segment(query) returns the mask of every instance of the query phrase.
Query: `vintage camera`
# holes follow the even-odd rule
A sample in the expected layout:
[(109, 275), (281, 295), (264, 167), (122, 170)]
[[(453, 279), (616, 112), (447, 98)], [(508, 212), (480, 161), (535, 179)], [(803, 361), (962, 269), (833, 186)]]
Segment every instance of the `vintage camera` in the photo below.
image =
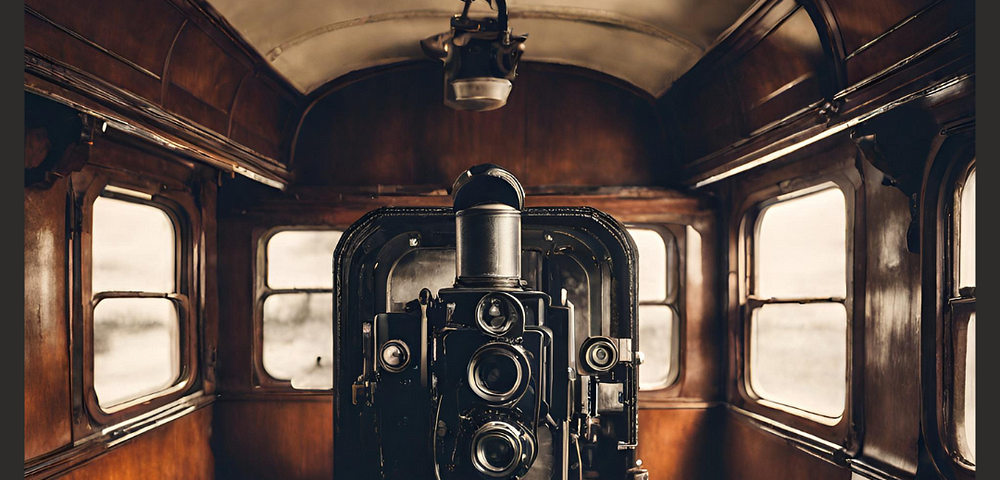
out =
[[(644, 478), (645, 472), (635, 467), (637, 366), (636, 355), (634, 245), (618, 222), (592, 209), (525, 209), (523, 188), (510, 173), (494, 165), (479, 165), (463, 173), (453, 186), (454, 210), (387, 208), (373, 212), (349, 229), (336, 252), (337, 313), (335, 418), (336, 470), (348, 478), (491, 479)], [(589, 261), (574, 284), (571, 261), (580, 262), (570, 249)], [(572, 298), (587, 306), (579, 319)], [(453, 270), (442, 263), (453, 258)]]

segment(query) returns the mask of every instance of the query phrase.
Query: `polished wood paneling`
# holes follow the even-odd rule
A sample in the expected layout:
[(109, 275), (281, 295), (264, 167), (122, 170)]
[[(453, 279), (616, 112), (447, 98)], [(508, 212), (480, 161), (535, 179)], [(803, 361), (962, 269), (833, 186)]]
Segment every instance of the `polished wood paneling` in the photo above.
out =
[[(846, 73), (849, 86), (861, 82), (926, 49), (943, 39), (963, 28), (975, 24), (975, 14), (973, 1), (942, 1), (931, 5), (927, 8), (919, 11), (914, 10), (912, 19), (892, 31), (886, 31), (883, 37), (873, 41), (864, 49), (858, 51), (846, 61)], [(878, 5), (896, 6), (911, 3), (934, 3), (932, 2), (885, 2)], [(868, 18), (869, 11), (866, 7), (861, 11), (863, 18)]]
[[(64, 0), (29, 0), (25, 3), (56, 23), (78, 34), (88, 40), (134, 63), (155, 75), (162, 77), (171, 46), (178, 29), (184, 21), (184, 15), (169, 3), (162, 0), (136, 2), (132, 0), (103, 0), (98, 8), (87, 2), (68, 2)], [(141, 18), (148, 21), (136, 21)]]
[(644, 467), (649, 471), (649, 478), (658, 480), (687, 479), (701, 479), (708, 480), (725, 478), (723, 458), (724, 451), (719, 447), (723, 440), (725, 410), (721, 406), (705, 409), (639, 409), (639, 444), (637, 450), (637, 459), (641, 459)]
[(68, 180), (60, 180), (47, 189), (26, 188), (24, 194), (24, 269), (25, 320), (24, 327), (24, 459), (28, 460), (71, 443), (70, 371), (67, 300), (67, 243), (66, 220)]
[(744, 480), (850, 480), (852, 476), (850, 469), (844, 469), (815, 457), (795, 447), (769, 432), (752, 425), (738, 413), (730, 412), (726, 422), (724, 441), (721, 446), (726, 471), (725, 478)]
[[(223, 23), (197, 2), (158, 0), (115, 1), (98, 9), (85, 2), (66, 2), (58, 0), (30, 0), (25, 7), (25, 57), (36, 57), (46, 65), (32, 66), (25, 78), (25, 84), (44, 96), (63, 97), (99, 111), (107, 108), (124, 117), (126, 122), (162, 130), (195, 143), (183, 149), (207, 150), (210, 156), (222, 156), (224, 165), (238, 164), (270, 179), (286, 177), (286, 129), (290, 112), (301, 107), (302, 98), (251, 50), (246, 49)], [(206, 162), (218, 167), (219, 161)]]
[(933, 3), (936, 0), (899, 0), (874, 2), (866, 0), (825, 0), (836, 16), (845, 50), (848, 54), (852, 53), (921, 9)]
[(236, 399), (228, 400), (224, 394), (216, 405), (212, 444), (216, 460), (216, 478), (220, 480), (238, 479), (243, 480), (286, 478), (302, 480), (330, 480), (333, 476), (333, 412), (332, 395), (315, 401)]
[(912, 401), (921, 395), (919, 371), (920, 362), (920, 296), (913, 293), (920, 290), (920, 258), (907, 250), (907, 230), (910, 225), (909, 199), (897, 189), (881, 184), (882, 174), (866, 161), (864, 165), (866, 200), (867, 260), (865, 320), (865, 358), (864, 393), (865, 431), (863, 451), (865, 456), (873, 458), (899, 473), (916, 473), (920, 427), (920, 402)]
[(98, 479), (103, 480), (174, 480), (178, 479), (193, 480), (211, 480), (215, 478), (214, 472), (215, 460), (209, 443), (212, 432), (213, 406), (207, 406), (167, 424), (146, 432), (58, 478), (66, 480)]
[(174, 48), (167, 79), (168, 87), (163, 103), (165, 107), (221, 133), (228, 133), (229, 113), (241, 81), (248, 71), (246, 67), (228, 55), (206, 34), (198, 27), (189, 23), (179, 33)]
[[(24, 16), (25, 48), (35, 51), (49, 58), (53, 58), (84, 71), (91, 72), (103, 80), (148, 99), (159, 100), (161, 93), (160, 81), (93, 47), (51, 24), (40, 19), (26, 12)], [(82, 1), (78, 5), (85, 5)]]
[(337, 90), (317, 102), (304, 119), (296, 142), (293, 166), (299, 186), (416, 185), (449, 186), (456, 176), (470, 165), (487, 162), (500, 164), (517, 176), (524, 185), (656, 185), (670, 182), (660, 122), (652, 104), (627, 90), (589, 78), (523, 64), (507, 105), (499, 110), (482, 113), (453, 111), (441, 104), (443, 85), (439, 66), (424, 63), (367, 78)]
[(734, 87), (741, 101), (745, 123), (743, 136), (750, 136), (770, 124), (780, 120), (820, 100), (822, 96), (820, 89), (819, 77), (823, 74), (823, 49), (818, 35), (806, 10), (799, 8), (780, 23), (774, 30), (748, 52), (742, 60), (734, 65)]
[(233, 139), (271, 158), (278, 159), (282, 153), (280, 149), (284, 138), (285, 130), (294, 108), (291, 102), (282, 97), (274, 95), (273, 90), (260, 78), (254, 75), (248, 75), (241, 84), (233, 102), (229, 135)]

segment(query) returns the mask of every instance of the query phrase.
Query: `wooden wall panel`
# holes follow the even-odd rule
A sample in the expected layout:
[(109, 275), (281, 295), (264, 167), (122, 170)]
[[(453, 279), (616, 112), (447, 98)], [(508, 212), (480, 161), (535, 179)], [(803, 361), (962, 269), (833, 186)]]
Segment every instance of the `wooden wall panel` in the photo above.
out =
[(320, 100), (305, 118), (297, 139), (293, 166), (299, 186), (416, 185), (450, 186), (455, 177), (470, 165), (487, 162), (500, 164), (517, 176), (526, 186), (551, 185), (658, 185), (669, 181), (659, 119), (651, 103), (625, 90), (597, 80), (527, 64), (521, 66), (507, 105), (499, 110), (482, 113), (453, 111), (442, 104), (443, 86), (439, 65), (422, 64), (371, 77), (337, 90)]
[(132, 480), (136, 479), (151, 480), (211, 480), (215, 478), (214, 471), (215, 462), (210, 446), (212, 427), (213, 406), (210, 405), (143, 434), (74, 470), (59, 478), (65, 480)]
[(246, 480), (286, 478), (300, 480), (330, 480), (333, 476), (333, 410), (332, 395), (317, 401), (271, 400), (226, 400), (224, 395), (216, 405), (213, 444), (216, 460), (216, 479), (221, 480), (239, 479)]
[[(218, 330), (223, 337), (218, 345), (218, 360), (216, 372), (219, 392), (247, 392), (253, 390), (253, 331), (254, 277), (251, 233), (253, 228), (244, 222), (223, 217), (221, 205), (218, 226), (218, 301), (219, 307)], [(224, 186), (219, 192), (224, 198), (228, 190)]]
[(865, 220), (867, 232), (867, 260), (865, 316), (864, 423), (863, 455), (881, 464), (881, 468), (900, 474), (913, 474), (917, 471), (920, 429), (920, 402), (914, 400), (921, 396), (919, 368), (920, 362), (920, 296), (915, 293), (920, 291), (920, 256), (907, 250), (907, 230), (910, 225), (910, 215), (907, 196), (899, 190), (882, 184), (883, 174), (866, 161), (864, 167), (866, 198)]
[(285, 130), (294, 107), (288, 100), (275, 95), (263, 80), (256, 76), (249, 76), (242, 82), (232, 107), (229, 135), (232, 139), (249, 147), (269, 157), (277, 159), (281, 154), (280, 148)]
[[(155, 102), (158, 102), (161, 94), (160, 81), (93, 47), (33, 15), (24, 13), (25, 46), (47, 57), (55, 59), (81, 70), (92, 73), (102, 80)], [(77, 3), (85, 6), (84, 2)]]
[[(112, 0), (94, 8), (90, 3), (55, 0), (29, 0), (25, 6), (26, 87), (44, 95), (61, 97), (156, 131), (194, 143), (192, 150), (204, 149), (212, 156), (241, 162), (245, 168), (269, 178), (286, 179), (284, 146), (289, 114), (304, 98), (274, 72), (267, 63), (230, 31), (223, 20), (215, 18), (200, 3), (183, 0)], [(242, 96), (238, 110), (234, 108), (238, 94)]]
[(886, 1), (854, 0), (825, 0), (835, 14), (844, 46), (844, 51), (849, 54), (871, 41), (922, 8), (934, 2), (936, 0), (900, 0)]
[(675, 137), (681, 145), (680, 149), (684, 160), (692, 160), (714, 152), (738, 140), (742, 126), (740, 110), (737, 99), (730, 85), (731, 68), (719, 68), (701, 82), (680, 86), (669, 92), (665, 103), (675, 119), (676, 131)]
[[(848, 85), (852, 85), (865, 80), (885, 70), (941, 40), (964, 27), (975, 24), (975, 14), (973, 1), (944, 1), (936, 4), (925, 10), (908, 22), (879, 39), (863, 50), (858, 51), (845, 62)], [(884, 5), (904, 5), (908, 2), (885, 2)]]
[[(169, 3), (163, 0), (137, 2), (133, 0), (103, 0), (97, 9), (91, 2), (68, 2), (64, 0), (29, 0), (25, 3), (58, 24), (77, 33), (87, 39), (161, 77), (175, 36), (184, 19), (184, 15)], [(142, 18), (148, 21), (135, 21)], [(108, 28), (111, 24), (116, 28)]]
[[(554, 72), (526, 69), (527, 73), (518, 77), (515, 88), (521, 87), (527, 94), (524, 125), (525, 181), (527, 185), (652, 185), (668, 182), (667, 162), (659, 117), (649, 103), (629, 91), (604, 83), (580, 79)], [(504, 143), (484, 146), (496, 150)], [(506, 140), (513, 142), (516, 137)]]
[(744, 136), (750, 136), (767, 125), (780, 120), (822, 99), (819, 81), (823, 66), (823, 48), (814, 25), (805, 9), (800, 7), (734, 65), (734, 87), (741, 102), (745, 121)]
[(720, 446), (724, 429), (724, 410), (720, 407), (705, 409), (639, 409), (639, 445), (637, 451), (637, 458), (642, 460), (644, 468), (648, 469), (650, 479), (661, 480), (701, 479), (708, 480), (723, 478), (723, 452)]
[(248, 71), (247, 67), (228, 55), (206, 34), (196, 26), (189, 23), (180, 31), (175, 45), (167, 78), (168, 85), (163, 103), (165, 107), (218, 132), (229, 133), (229, 114), (240, 83)]
[(738, 413), (730, 412), (726, 422), (725, 439), (721, 446), (727, 479), (752, 480), (852, 480), (851, 470), (842, 468), (810, 455), (787, 443), (776, 435), (752, 425)]
[(24, 337), (24, 459), (28, 460), (71, 443), (70, 367), (68, 339), (67, 284), (67, 257), (66, 214), (68, 181), (62, 179), (46, 190), (31, 188), (25, 189), (24, 211), (25, 275), (24, 280), (25, 310)]

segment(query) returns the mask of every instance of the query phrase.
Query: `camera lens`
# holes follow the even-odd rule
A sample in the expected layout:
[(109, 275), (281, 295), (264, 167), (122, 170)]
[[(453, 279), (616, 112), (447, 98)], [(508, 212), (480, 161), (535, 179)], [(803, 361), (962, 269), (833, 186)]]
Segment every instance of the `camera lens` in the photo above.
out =
[(484, 463), (490, 470), (500, 471), (507, 470), (515, 460), (515, 451), (517, 447), (507, 438), (500, 435), (489, 435), (481, 440), (479, 444), (479, 450)]
[(517, 347), (501, 343), (493, 343), (482, 346), (473, 356), (468, 367), (468, 383), (473, 392), (482, 399), (492, 404), (505, 404), (515, 402), (522, 396), (527, 387), (530, 377), (529, 365), (526, 355)]
[(584, 342), (583, 350), (583, 359), (585, 364), (588, 369), (599, 372), (603, 372), (609, 370), (614, 367), (618, 360), (618, 355), (617, 348), (609, 339), (601, 337), (593, 337)]
[(476, 309), (476, 321), (481, 330), (489, 336), (500, 337), (508, 333), (521, 317), (522, 308), (517, 299), (508, 294), (500, 293), (493, 293), (487, 295), (480, 300)]
[(514, 425), (503, 421), (491, 421), (477, 429), (472, 438), (472, 464), (477, 471), (490, 478), (509, 478), (512, 474), (523, 475), (534, 460), (536, 447), (533, 437)]
[(500, 395), (511, 391), (515, 386), (519, 375), (518, 366), (513, 358), (506, 355), (489, 355), (478, 363), (476, 374), (476, 381), (486, 391)]
[(410, 358), (408, 346), (400, 340), (390, 340), (381, 347), (379, 355), (379, 362), (383, 368), (391, 372), (396, 373), (402, 371), (409, 363)]

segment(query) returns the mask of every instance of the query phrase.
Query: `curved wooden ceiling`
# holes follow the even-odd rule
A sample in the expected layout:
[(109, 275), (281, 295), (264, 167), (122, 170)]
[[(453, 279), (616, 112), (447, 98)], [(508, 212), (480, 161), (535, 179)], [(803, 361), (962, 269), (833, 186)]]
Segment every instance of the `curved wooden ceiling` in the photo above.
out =
[[(513, 32), (530, 34), (524, 60), (578, 66), (608, 74), (630, 83), (654, 96), (660, 96), (674, 80), (687, 71), (754, 4), (752, 0), (512, 0), (508, 4)], [(425, 58), (418, 44), (419, 40), (449, 29), (449, 17), (461, 11), (462, 3), (455, 0), (292, 0), (277, 2), (270, 0), (209, 0), (210, 4), (282, 75), (299, 91), (306, 94), (347, 73), (369, 67)], [(487, 15), (491, 11), (483, 0), (473, 3), (473, 15)]]

